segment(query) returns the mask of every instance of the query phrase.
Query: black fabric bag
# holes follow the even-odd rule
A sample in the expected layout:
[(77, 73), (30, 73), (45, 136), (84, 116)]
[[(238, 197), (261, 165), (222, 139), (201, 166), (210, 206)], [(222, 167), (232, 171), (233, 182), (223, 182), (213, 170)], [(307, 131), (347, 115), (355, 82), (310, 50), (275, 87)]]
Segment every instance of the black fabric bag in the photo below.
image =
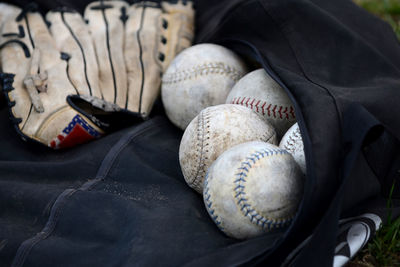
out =
[[(202, 197), (185, 185), (179, 166), (178, 149), (182, 133), (169, 122), (160, 106), (154, 111), (151, 119), (116, 132), (98, 140), (69, 150), (53, 151), (39, 145), (24, 142), (17, 135), (8, 119), (7, 105), (3, 101), (0, 112), (0, 239), (0, 266), (219, 266), (252, 265), (331, 266), (345, 260), (355, 252), (348, 245), (346, 233), (353, 223), (361, 223), (374, 233), (378, 217), (384, 223), (389, 213), (394, 219), (400, 214), (400, 45), (389, 26), (346, 0), (224, 0), (220, 1), (200, 0), (196, 2), (197, 12), (197, 42), (211, 42), (224, 45), (240, 54), (250, 65), (263, 67), (288, 93), (295, 104), (296, 114), (304, 141), (307, 165), (307, 176), (303, 200), (292, 224), (289, 228), (244, 241), (232, 240), (218, 230), (205, 210)], [(38, 1), (43, 12), (60, 5), (66, 5), (82, 11), (88, 1), (45, 1)], [(387, 199), (393, 184), (392, 209), (387, 208)], [(28, 1), (13, 1), (22, 8)]]

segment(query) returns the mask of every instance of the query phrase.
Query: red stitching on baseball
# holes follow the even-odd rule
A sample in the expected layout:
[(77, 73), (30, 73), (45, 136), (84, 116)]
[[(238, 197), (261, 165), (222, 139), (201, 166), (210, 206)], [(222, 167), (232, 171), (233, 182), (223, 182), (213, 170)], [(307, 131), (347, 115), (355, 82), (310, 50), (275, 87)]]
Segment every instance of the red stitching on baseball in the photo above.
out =
[(265, 111), (264, 108), (266, 104), (266, 102), (264, 102), (264, 104), (262, 106), (262, 114), (265, 115)]
[(258, 106), (261, 100), (258, 100), (257, 104), (256, 102), (256, 112), (258, 112)]
[(275, 105), (269, 104), (253, 98), (242, 97), (235, 97), (231, 102), (231, 104), (237, 104), (251, 108), (251, 109), (255, 109), (256, 112), (262, 112), (262, 115), (265, 115), (267, 112), (267, 116), (275, 118), (284, 119), (295, 119), (295, 114), (293, 106), (285, 106)]
[(253, 108), (253, 104), (255, 101), (255, 100), (254, 98), (250, 104), (252, 110)]
[(270, 107), (271, 109), (272, 104), (269, 104), (267, 108), (269, 118), (271, 116), (271, 112)]
[(295, 118), (295, 114), (294, 109), (291, 105), (290, 110), (290, 114), (291, 114), (293, 118)]

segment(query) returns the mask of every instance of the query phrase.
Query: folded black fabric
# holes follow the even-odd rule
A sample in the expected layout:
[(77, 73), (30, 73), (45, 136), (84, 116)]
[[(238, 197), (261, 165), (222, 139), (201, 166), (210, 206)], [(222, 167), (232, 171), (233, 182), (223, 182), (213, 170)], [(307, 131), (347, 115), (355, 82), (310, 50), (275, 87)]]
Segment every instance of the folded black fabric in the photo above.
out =
[[(173, 126), (164, 115), (161, 108), (147, 121), (119, 131), (93, 142), (69, 150), (55, 151), (20, 140), (9, 123), (7, 107), (3, 105), (0, 111), (0, 250), (0, 266), (207, 266), (258, 265), (329, 266), (333, 264), (341, 219), (372, 213), (384, 222), (388, 214), (387, 199), (391, 187), (396, 181), (391, 212), (392, 217), (400, 216), (400, 114), (400, 45), (389, 26), (346, 0), (226, 0), (220, 1), (200, 0), (195, 2), (197, 8), (196, 43), (209, 42), (221, 44), (237, 52), (253, 67), (262, 66), (288, 93), (295, 104), (296, 114), (304, 141), (307, 165), (307, 176), (303, 201), (296, 217), (290, 228), (245, 241), (232, 240), (218, 230), (205, 210), (202, 197), (185, 185), (179, 166), (178, 149), (182, 132)], [(60, 5), (66, 5), (82, 12), (88, 1), (38, 1), (43, 12)], [(14, 1), (13, 4), (26, 5), (28, 1)]]

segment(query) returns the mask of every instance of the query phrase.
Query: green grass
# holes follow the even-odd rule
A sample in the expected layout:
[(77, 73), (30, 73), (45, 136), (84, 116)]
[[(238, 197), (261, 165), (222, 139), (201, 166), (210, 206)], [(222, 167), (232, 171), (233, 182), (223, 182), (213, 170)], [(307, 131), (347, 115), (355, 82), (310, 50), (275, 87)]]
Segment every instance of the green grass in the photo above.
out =
[(356, 257), (349, 265), (349, 267), (363, 266), (367, 267), (376, 266), (400, 266), (400, 219), (395, 220), (391, 222), (391, 221), (386, 222), (373, 238), (367, 245)]
[[(380, 266), (389, 267), (400, 266), (400, 218), (393, 220), (392, 218), (392, 214), (389, 212), (387, 221), (383, 224), (381, 228), (377, 233), (367, 245), (348, 265), (348, 267), (367, 267)], [(387, 207), (389, 211), (392, 206), (391, 198), (394, 188), (395, 184), (393, 184), (389, 197), (389, 199), (387, 203)]]
[(392, 27), (398, 38), (400, 39), (400, 0), (352, 0), (356, 3), (364, 8), (368, 11), (376, 15), (389, 23)]
[[(400, 266), (400, 218), (393, 220), (391, 214), (388, 214), (388, 218), (386, 222), (384, 222), (381, 228), (377, 233), (361, 252), (359, 252), (355, 258), (348, 265), (348, 267), (368, 267), (383, 266), (385, 267)], [(367, 10), (381, 18), (390, 24), (399, 39), (400, 39), (400, 0), (353, 0), (353, 1)], [(390, 200), (391, 198), (391, 194), (390, 195), (388, 203), (388, 208), (390, 208), (392, 204)], [(392, 193), (394, 188), (394, 184), (391, 192)]]
[(375, 260), (378, 265), (383, 266), (400, 266), (400, 235), (399, 231), (400, 227), (400, 220), (398, 219), (393, 222), (389, 222), (383, 226), (371, 243), (368, 244), (367, 249)]

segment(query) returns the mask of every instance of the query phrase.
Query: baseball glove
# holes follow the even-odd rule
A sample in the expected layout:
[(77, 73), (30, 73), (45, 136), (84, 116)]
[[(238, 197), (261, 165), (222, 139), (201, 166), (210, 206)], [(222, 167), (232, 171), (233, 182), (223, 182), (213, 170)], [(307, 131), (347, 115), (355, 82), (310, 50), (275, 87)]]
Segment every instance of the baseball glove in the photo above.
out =
[(18, 132), (25, 138), (32, 139), (54, 148), (70, 147), (99, 137), (112, 130), (133, 122), (139, 117), (147, 118), (159, 93), (161, 75), (173, 57), (182, 49), (190, 45), (193, 37), (194, 10), (190, 2), (165, 3), (142, 2), (131, 5), (122, 1), (100, 1), (89, 4), (84, 13), (84, 18), (78, 13), (65, 7), (48, 12), (44, 20), (34, 4), (29, 5), (22, 9), (9, 5), (2, 4), (0, 12), (1, 34), (0, 40), (1, 74), (2, 86), (8, 100), (12, 119)]

